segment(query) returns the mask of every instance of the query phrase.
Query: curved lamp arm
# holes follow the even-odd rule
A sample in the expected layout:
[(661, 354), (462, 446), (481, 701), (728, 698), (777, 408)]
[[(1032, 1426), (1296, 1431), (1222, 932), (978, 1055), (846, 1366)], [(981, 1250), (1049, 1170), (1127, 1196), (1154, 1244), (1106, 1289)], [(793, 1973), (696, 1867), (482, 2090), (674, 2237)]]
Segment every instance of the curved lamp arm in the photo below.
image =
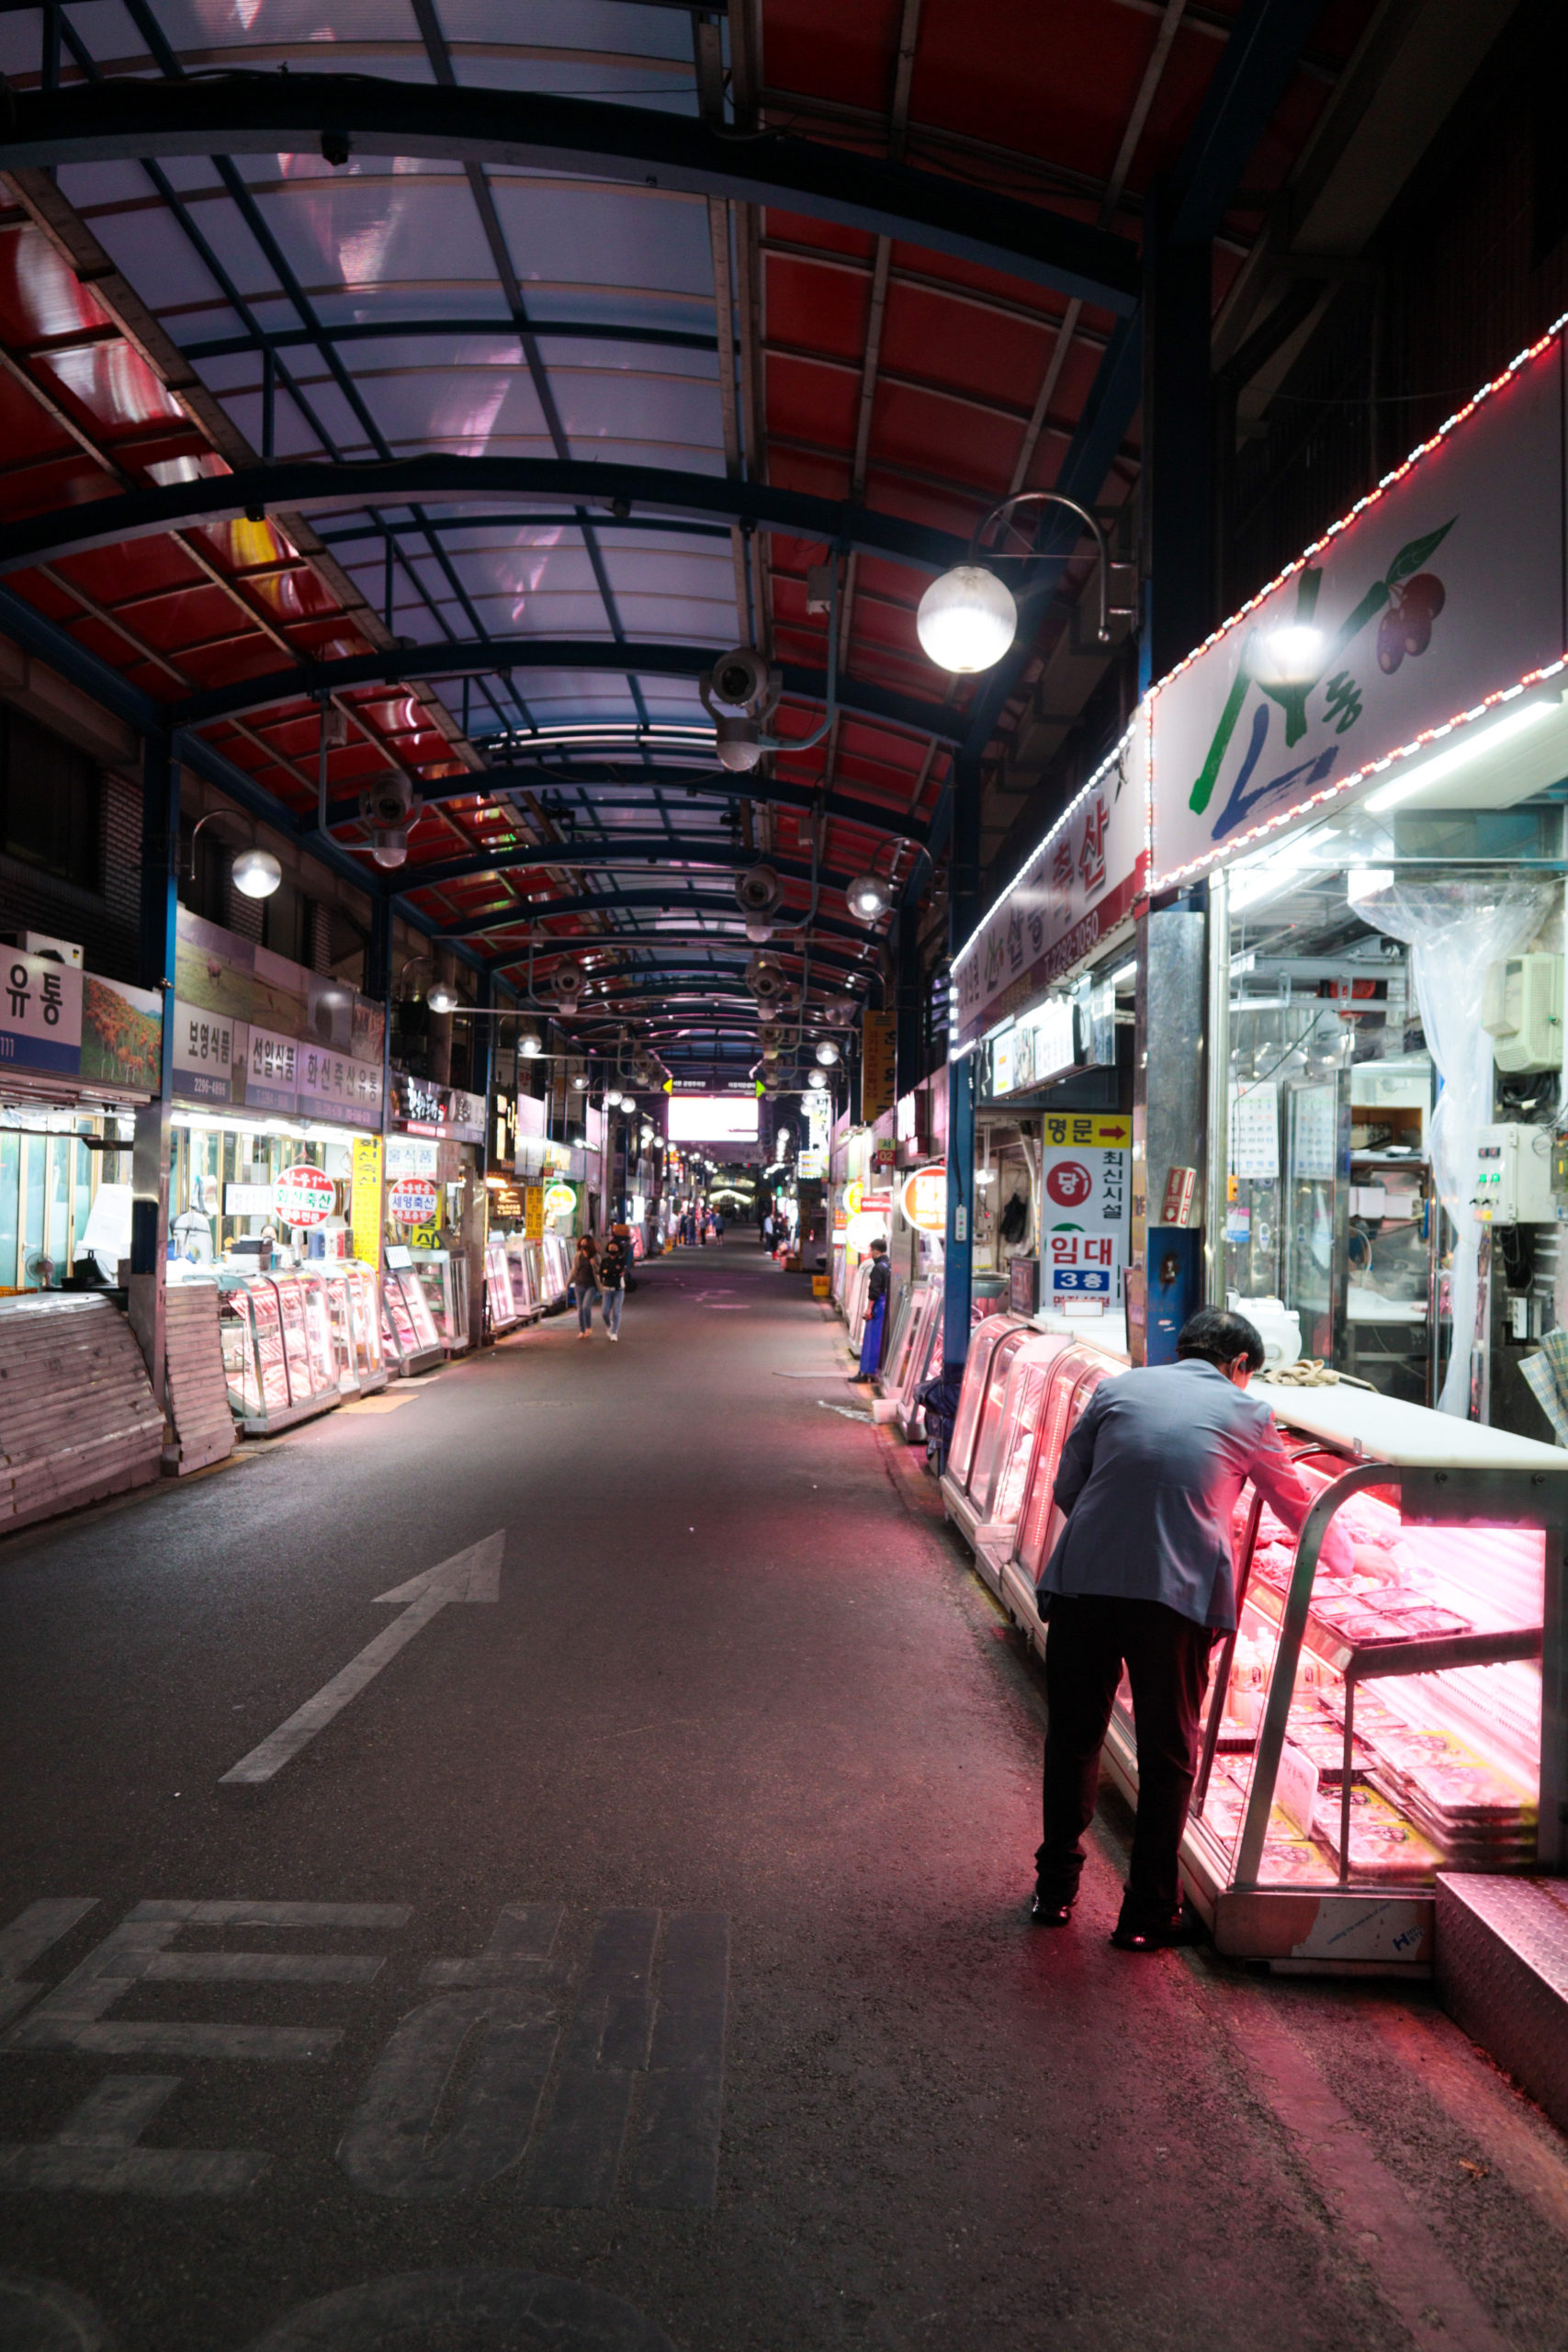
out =
[[(1103, 647), (1111, 642), (1109, 625), (1109, 547), (1103, 528), (1092, 513), (1061, 492), (1054, 491), (1026, 491), (1012, 494), (990, 509), (981, 519), (971, 537), (968, 559), (972, 563), (979, 558), (983, 538), (991, 526), (1023, 504), (1059, 506), (1073, 514), (1094, 538), (1098, 553), (1098, 616), (1097, 642)], [(1033, 550), (1008, 555), (993, 549), (990, 560), (1029, 560)]]

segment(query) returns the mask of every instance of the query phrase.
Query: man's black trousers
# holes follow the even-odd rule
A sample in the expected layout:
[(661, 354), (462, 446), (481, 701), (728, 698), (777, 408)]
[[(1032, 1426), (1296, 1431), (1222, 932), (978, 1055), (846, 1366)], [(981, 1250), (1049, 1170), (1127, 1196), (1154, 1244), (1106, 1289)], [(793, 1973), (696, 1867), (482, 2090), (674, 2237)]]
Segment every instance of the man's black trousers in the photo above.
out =
[(1039, 1885), (1049, 1902), (1072, 1902), (1085, 1860), (1079, 1841), (1095, 1811), (1100, 1756), (1124, 1662), (1131, 1681), (1140, 1789), (1131, 1862), (1121, 1923), (1135, 1929), (1168, 1923), (1180, 1905), (1178, 1853), (1193, 1783), (1199, 1726), (1213, 1634), (1157, 1601), (1085, 1596), (1053, 1596), (1048, 1617), (1045, 1675), (1049, 1714), (1043, 1772), (1043, 1838), (1036, 1856)]

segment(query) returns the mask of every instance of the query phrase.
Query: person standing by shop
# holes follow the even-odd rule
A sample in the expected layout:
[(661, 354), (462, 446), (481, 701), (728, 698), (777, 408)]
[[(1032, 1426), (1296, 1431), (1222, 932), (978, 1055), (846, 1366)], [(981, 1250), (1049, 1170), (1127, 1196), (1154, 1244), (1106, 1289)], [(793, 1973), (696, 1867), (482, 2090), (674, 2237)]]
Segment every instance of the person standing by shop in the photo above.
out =
[(572, 1287), (577, 1305), (580, 1340), (591, 1338), (592, 1306), (599, 1295), (596, 1244), (591, 1235), (585, 1235), (579, 1240), (571, 1275)]
[(597, 1277), (606, 1336), (613, 1341), (618, 1340), (624, 1302), (630, 1248), (624, 1227), (618, 1227), (613, 1230), (600, 1256)]
[(867, 1282), (866, 1307), (863, 1329), (863, 1339), (857, 1378), (863, 1381), (874, 1380), (879, 1366), (890, 1279), (886, 1242), (878, 1238), (870, 1244), (871, 1265)]
[[(1100, 1751), (1123, 1666), (1131, 1680), (1140, 1787), (1130, 1868), (1113, 1944), (1141, 1953), (1193, 1939), (1192, 1923), (1183, 1916), (1178, 1857), (1194, 1777), (1197, 1736), (1211, 1647), (1217, 1634), (1236, 1625), (1231, 1525), (1237, 1499), (1247, 1479), (1291, 1530), (1299, 1532), (1314, 1498), (1284, 1453), (1269, 1406), (1244, 1394), (1265, 1352), (1258, 1329), (1242, 1316), (1209, 1306), (1188, 1317), (1177, 1338), (1177, 1362), (1104, 1379), (1064, 1446), (1053, 1493), (1066, 1520), (1040, 1578), (1037, 1596), (1047, 1623), (1043, 1829), (1032, 1915), (1042, 1925), (1065, 1926), (1070, 1918), (1084, 1862), (1080, 1840), (1095, 1811)], [(1331, 1568), (1350, 1566), (1348, 1539), (1330, 1521), (1322, 1553)]]

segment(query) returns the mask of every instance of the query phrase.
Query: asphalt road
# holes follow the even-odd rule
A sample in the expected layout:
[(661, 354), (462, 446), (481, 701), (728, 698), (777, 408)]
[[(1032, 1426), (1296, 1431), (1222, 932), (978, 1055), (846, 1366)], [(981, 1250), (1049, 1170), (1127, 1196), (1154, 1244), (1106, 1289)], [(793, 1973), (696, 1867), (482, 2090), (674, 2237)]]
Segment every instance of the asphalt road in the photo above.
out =
[[(0, 1545), (0, 1714), (6, 1824), (0, 1881), (0, 2352), (485, 2352), (547, 2345), (558, 2352), (826, 2352), (826, 2347), (1562, 2347), (1568, 2167), (1561, 2140), (1417, 1994), (1247, 1976), (1199, 1953), (1135, 1961), (1109, 1949), (1127, 1822), (1107, 1798), (1076, 1927), (1055, 1936), (1027, 1927), (1041, 1713), (1038, 1680), (942, 1526), (915, 1458), (859, 1417), (836, 1326), (745, 1238), (647, 1268), (615, 1348), (559, 1320), (446, 1373), (391, 1407), (343, 1410), (213, 1475)], [(403, 1645), (265, 1780), (224, 1778), (391, 1625)]]

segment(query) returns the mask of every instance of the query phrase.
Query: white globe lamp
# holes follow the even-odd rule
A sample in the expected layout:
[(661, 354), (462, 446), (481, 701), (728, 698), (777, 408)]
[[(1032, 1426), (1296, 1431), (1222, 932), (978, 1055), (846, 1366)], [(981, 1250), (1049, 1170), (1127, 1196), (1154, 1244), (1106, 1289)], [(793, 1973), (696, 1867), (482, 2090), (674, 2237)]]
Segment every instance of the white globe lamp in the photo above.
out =
[(1018, 622), (1017, 605), (1008, 586), (985, 566), (964, 562), (944, 572), (927, 588), (917, 610), (917, 632), (923, 650), (936, 665), (958, 675), (986, 671), (998, 662), (1014, 639)]

